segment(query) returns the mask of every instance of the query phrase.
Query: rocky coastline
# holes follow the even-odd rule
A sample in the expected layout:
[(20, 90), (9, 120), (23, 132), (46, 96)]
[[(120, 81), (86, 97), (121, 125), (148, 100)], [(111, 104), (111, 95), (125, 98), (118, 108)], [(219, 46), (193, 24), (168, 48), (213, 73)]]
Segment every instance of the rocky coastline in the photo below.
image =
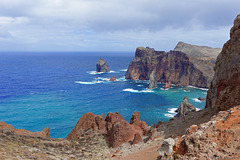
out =
[[(190, 85), (201, 88), (208, 88), (213, 77), (214, 73), (213, 67), (218, 53), (220, 53), (221, 49), (201, 46), (197, 46), (191, 45), (181, 42), (179, 42), (173, 51), (168, 52), (162, 51), (156, 51), (152, 48), (146, 47), (138, 47), (135, 52), (135, 56), (132, 62), (130, 62), (125, 78), (135, 80), (149, 80), (153, 84), (151, 77), (151, 75), (156, 67), (156, 81), (161, 83), (170, 82), (178, 86), (186, 86)], [(200, 56), (195, 56), (196, 52)]]
[[(85, 113), (79, 120), (69, 135), (64, 139), (51, 139), (48, 127), (39, 132), (32, 132), (20, 129), (16, 129), (12, 126), (0, 121), (0, 159), (106, 159), (124, 160), (129, 159), (136, 160), (165, 159), (240, 159), (240, 96), (239, 98), (240, 88), (239, 78), (240, 72), (240, 15), (238, 15), (230, 32), (230, 40), (224, 46), (217, 58), (216, 64), (214, 68), (215, 72), (207, 95), (206, 106), (204, 110), (196, 111), (195, 107), (188, 103), (188, 99), (186, 96), (180, 105), (178, 111), (181, 115), (174, 117), (168, 122), (160, 122), (156, 125), (148, 126), (145, 122), (140, 120), (140, 116), (138, 112), (134, 112), (128, 123), (118, 112), (114, 113), (107, 113), (106, 119), (104, 114), (100, 115), (96, 115), (92, 113)], [(194, 63), (188, 55), (180, 51), (160, 52), (150, 48), (139, 47), (136, 51), (134, 60), (130, 64), (126, 76), (127, 79), (133, 79), (148, 80), (151, 73), (156, 76), (158, 82), (165, 82), (169, 81), (178, 85), (191, 85), (207, 89), (209, 80), (205, 75), (204, 71), (195, 66)], [(152, 71), (156, 68), (156, 74)]]

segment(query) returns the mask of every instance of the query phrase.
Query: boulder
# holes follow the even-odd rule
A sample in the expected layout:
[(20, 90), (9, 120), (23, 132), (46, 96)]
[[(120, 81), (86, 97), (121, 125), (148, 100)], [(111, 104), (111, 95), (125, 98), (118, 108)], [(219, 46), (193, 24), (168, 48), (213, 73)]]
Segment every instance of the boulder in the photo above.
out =
[(108, 64), (107, 64), (106, 60), (105, 60), (101, 58), (99, 58), (97, 62), (96, 69), (97, 72), (109, 72)]
[(187, 115), (189, 112), (196, 111), (195, 105), (194, 107), (192, 104), (189, 104), (188, 96), (185, 96), (183, 100), (177, 110), (176, 109), (177, 115), (174, 117), (179, 117)]
[(161, 146), (158, 150), (159, 155), (160, 159), (166, 159), (173, 154), (173, 147), (175, 144), (175, 143), (174, 139), (170, 138), (166, 139), (163, 141)]
[(134, 138), (132, 144), (136, 144), (142, 141), (142, 138), (140, 134), (139, 133), (135, 133)]
[(130, 124), (134, 127), (135, 131), (139, 133), (142, 137), (142, 135), (147, 135), (149, 131), (149, 128), (145, 121), (141, 121), (140, 119), (140, 115), (139, 112), (135, 111), (132, 116), (130, 122)]
[(109, 81), (116, 81), (116, 77), (112, 76)]
[(151, 72), (149, 80), (149, 84), (148, 89), (152, 89), (157, 88), (157, 83), (156, 72), (156, 68), (153, 68), (155, 69)]
[(164, 87), (162, 88), (167, 89), (172, 87), (172, 85), (171, 81), (167, 81), (164, 86)]
[(114, 148), (118, 147), (124, 143), (127, 143), (133, 140), (134, 138), (135, 132), (132, 127), (128, 122), (124, 120), (119, 120), (121, 121), (116, 122), (108, 132), (108, 137), (109, 145)]
[(207, 98), (199, 97), (198, 96), (198, 100), (203, 101), (207, 100), (205, 99)]
[(240, 104), (240, 95), (239, 97), (240, 91), (240, 15), (238, 15), (234, 21), (234, 25), (231, 29), (230, 34), (230, 40), (229, 40), (225, 43), (221, 52), (218, 56), (217, 59), (216, 64), (214, 68), (215, 72), (212, 82), (207, 94), (206, 107), (207, 108), (215, 108), (219, 110), (226, 110), (236, 105)]

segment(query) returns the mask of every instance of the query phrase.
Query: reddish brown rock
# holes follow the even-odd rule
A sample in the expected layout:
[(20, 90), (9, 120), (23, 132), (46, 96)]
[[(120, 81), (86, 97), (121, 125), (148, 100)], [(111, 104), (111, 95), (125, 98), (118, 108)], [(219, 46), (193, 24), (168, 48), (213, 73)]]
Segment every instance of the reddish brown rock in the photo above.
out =
[[(236, 106), (227, 111), (222, 111), (208, 122), (201, 124), (198, 126), (195, 125), (191, 126), (186, 135), (176, 141), (174, 149), (175, 153), (174, 152), (175, 159), (214, 159), (230, 159), (240, 159), (240, 150), (239, 146), (240, 132), (240, 106)], [(175, 155), (178, 154), (178, 156)]]
[(111, 129), (108, 133), (108, 138), (110, 146), (114, 148), (119, 147), (121, 144), (126, 143), (127, 143), (133, 140), (135, 133), (132, 127), (128, 122), (124, 120), (121, 120), (116, 123), (115, 123)]
[(106, 132), (105, 123), (106, 125), (105, 119), (104, 121), (104, 116), (96, 115), (92, 113), (84, 113), (80, 119), (79, 119), (77, 123), (73, 129), (68, 135), (66, 138), (67, 139), (77, 139), (84, 135), (87, 130), (90, 130), (97, 134), (105, 134)]
[(174, 84), (181, 86), (185, 86), (192, 85), (197, 87), (206, 88), (210, 85), (211, 78), (205, 74), (205, 70), (202, 70), (201, 67), (196, 67), (195, 63), (190, 59), (188, 55), (180, 51), (171, 51), (167, 53), (163, 51), (156, 51), (153, 49), (148, 48), (138, 47), (135, 53), (135, 57), (129, 65), (128, 69), (126, 73), (126, 79), (130, 79), (149, 80), (152, 72), (156, 67), (156, 78), (158, 82), (163, 82), (170, 81)]
[(116, 77), (112, 76), (109, 81), (116, 81)]
[(140, 119), (140, 115), (139, 112), (137, 112), (135, 111), (132, 116), (130, 122), (130, 124), (134, 127), (135, 131), (139, 133), (141, 135), (147, 135), (149, 131), (149, 128), (145, 121), (141, 121)]
[(220, 110), (226, 110), (236, 105), (240, 104), (240, 49), (240, 15), (238, 15), (235, 20), (234, 22), (234, 26), (232, 28), (230, 32), (230, 40), (225, 43), (221, 52), (218, 56), (217, 59), (216, 64), (214, 69), (215, 71), (214, 77), (209, 90), (208, 89), (206, 104), (206, 108), (216, 108)]
[(4, 122), (0, 122), (0, 130), (3, 130), (5, 132), (10, 132), (8, 133), (12, 132), (18, 135), (23, 136), (34, 137), (47, 138), (51, 138), (50, 135), (49, 129), (48, 127), (43, 129), (41, 132), (32, 132), (28, 130), (22, 129), (16, 129), (11, 125)]
[(171, 81), (167, 81), (164, 86), (164, 87), (162, 88), (167, 89), (172, 87), (172, 85)]
[(117, 112), (113, 113), (109, 112), (111, 113), (108, 113), (105, 120), (106, 122), (106, 129), (107, 131), (111, 130), (111, 129), (115, 123), (119, 122), (120, 120), (124, 120), (124, 118)]
[(139, 133), (135, 133), (134, 138), (132, 144), (136, 144), (142, 141), (142, 138), (140, 134)]

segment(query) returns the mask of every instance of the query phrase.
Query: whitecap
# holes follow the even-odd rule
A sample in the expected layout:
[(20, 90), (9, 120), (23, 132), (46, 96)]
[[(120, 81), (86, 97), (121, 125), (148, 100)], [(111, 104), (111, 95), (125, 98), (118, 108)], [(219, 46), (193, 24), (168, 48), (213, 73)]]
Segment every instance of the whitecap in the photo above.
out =
[(129, 69), (123, 69), (120, 71), (125, 72)]
[(175, 116), (172, 114), (163, 114), (167, 117), (170, 117), (171, 118)]
[(196, 111), (198, 111), (202, 109), (196, 108)]
[(124, 78), (126, 77), (124, 76), (122, 77), (115, 80), (117, 81), (128, 81)]
[(140, 93), (140, 91), (132, 89), (133, 88), (126, 88), (128, 89), (123, 89), (123, 91), (135, 93)]
[(190, 90), (185, 90), (184, 88), (184, 92), (190, 92)]
[(146, 93), (151, 93), (155, 91), (148, 89), (146, 89), (139, 92)]
[(164, 88), (160, 88), (160, 90), (169, 90), (169, 88), (165, 89)]
[(176, 114), (176, 110), (179, 108), (169, 108), (168, 111), (168, 113), (175, 114)]
[(136, 86), (142, 87), (144, 85), (138, 85)]
[(75, 83), (83, 84), (88, 85), (97, 84), (98, 83), (102, 83), (104, 81), (97, 81), (87, 82), (79, 81), (75, 81)]
[(107, 73), (120, 73), (115, 71), (103, 72), (91, 71), (87, 71), (88, 74), (95, 75)]
[(191, 98), (196, 102), (203, 102), (201, 101), (197, 98)]
[(209, 90), (206, 88), (201, 88), (189, 85), (188, 87), (197, 89), (207, 91)]

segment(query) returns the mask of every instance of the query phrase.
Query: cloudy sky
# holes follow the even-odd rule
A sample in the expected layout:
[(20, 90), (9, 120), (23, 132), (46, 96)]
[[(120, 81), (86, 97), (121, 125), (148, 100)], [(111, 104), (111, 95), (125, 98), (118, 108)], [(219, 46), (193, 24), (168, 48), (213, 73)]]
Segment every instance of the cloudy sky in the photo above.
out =
[(134, 51), (137, 46), (149, 46), (159, 50), (163, 50), (168, 51), (174, 48), (178, 41), (182, 41), (193, 44), (200, 45), (205, 45), (213, 47), (221, 47), (229, 38), (229, 31), (237, 14), (240, 14), (240, 0), (0, 0), (0, 51)]

